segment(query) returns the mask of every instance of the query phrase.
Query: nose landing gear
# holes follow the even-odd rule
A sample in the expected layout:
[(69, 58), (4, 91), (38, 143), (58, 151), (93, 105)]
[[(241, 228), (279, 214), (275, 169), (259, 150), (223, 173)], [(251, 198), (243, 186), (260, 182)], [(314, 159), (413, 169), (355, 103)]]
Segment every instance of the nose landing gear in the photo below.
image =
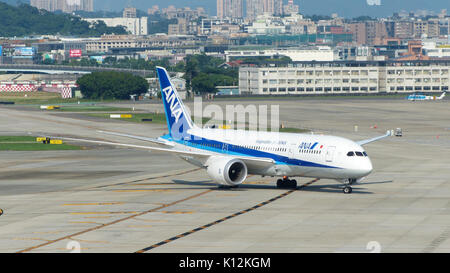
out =
[(346, 194), (351, 194), (352, 192), (352, 187), (349, 185), (355, 184), (357, 181), (357, 179), (348, 179), (345, 184), (346, 184), (344, 188), (343, 187), (343, 192)]
[(295, 180), (291, 180), (286, 176), (284, 176), (283, 179), (278, 179), (277, 182), (277, 188), (291, 188), (296, 189), (297, 187), (297, 181)]
[(343, 188), (343, 192), (346, 194), (348, 194), (352, 193), (352, 187), (348, 186), (346, 186)]

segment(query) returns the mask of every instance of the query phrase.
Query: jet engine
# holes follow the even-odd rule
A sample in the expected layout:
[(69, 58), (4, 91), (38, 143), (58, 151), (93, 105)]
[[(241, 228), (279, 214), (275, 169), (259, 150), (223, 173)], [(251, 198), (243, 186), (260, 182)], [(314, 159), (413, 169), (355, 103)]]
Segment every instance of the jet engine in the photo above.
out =
[(248, 172), (246, 164), (242, 160), (234, 158), (224, 157), (211, 157), (206, 163), (208, 175), (216, 182), (221, 185), (230, 186), (235, 186), (240, 184), (246, 179)]

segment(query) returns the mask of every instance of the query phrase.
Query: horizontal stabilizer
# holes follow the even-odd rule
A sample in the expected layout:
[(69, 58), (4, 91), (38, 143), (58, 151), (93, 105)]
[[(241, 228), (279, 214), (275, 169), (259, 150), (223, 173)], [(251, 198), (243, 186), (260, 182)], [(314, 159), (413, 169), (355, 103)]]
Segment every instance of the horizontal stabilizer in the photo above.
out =
[(125, 137), (129, 138), (136, 139), (149, 142), (156, 144), (162, 145), (169, 146), (173, 147), (175, 145), (170, 142), (163, 139), (158, 139), (146, 137), (132, 135), (114, 132), (102, 131), (97, 131), (97, 132), (105, 134), (110, 135)]

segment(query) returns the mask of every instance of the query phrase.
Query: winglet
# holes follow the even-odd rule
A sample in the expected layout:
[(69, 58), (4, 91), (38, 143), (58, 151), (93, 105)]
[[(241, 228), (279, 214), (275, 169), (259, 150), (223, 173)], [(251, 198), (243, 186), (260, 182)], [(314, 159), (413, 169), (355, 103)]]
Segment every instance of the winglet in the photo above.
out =
[(393, 135), (391, 130), (388, 130), (385, 135), (380, 136), (373, 138), (365, 140), (358, 141), (357, 144), (361, 145), (362, 146), (370, 143), (373, 142), (383, 139), (387, 137), (389, 137)]

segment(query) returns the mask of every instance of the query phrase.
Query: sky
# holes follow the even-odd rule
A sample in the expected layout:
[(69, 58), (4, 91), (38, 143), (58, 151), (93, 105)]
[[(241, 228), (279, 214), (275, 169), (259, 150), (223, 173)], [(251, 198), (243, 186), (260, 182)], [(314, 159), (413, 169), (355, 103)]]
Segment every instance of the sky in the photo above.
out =
[[(330, 15), (337, 12), (340, 16), (351, 18), (362, 15), (366, 15), (374, 17), (382, 17), (389, 16), (396, 12), (403, 10), (409, 11), (424, 10), (431, 10), (437, 13), (442, 9), (447, 9), (450, 15), (450, 0), (358, 0), (293, 0), (296, 4), (300, 5), (301, 14), (313, 15), (311, 14)], [(212, 15), (216, 15), (216, 0), (95, 0), (95, 10), (120, 10), (129, 3), (134, 6), (145, 11), (150, 7), (154, 5), (158, 5), (162, 8), (172, 5), (179, 7), (189, 6), (194, 7), (200, 6), (204, 7), (208, 14)], [(369, 5), (368, 2), (376, 4), (379, 3), (382, 5)]]

